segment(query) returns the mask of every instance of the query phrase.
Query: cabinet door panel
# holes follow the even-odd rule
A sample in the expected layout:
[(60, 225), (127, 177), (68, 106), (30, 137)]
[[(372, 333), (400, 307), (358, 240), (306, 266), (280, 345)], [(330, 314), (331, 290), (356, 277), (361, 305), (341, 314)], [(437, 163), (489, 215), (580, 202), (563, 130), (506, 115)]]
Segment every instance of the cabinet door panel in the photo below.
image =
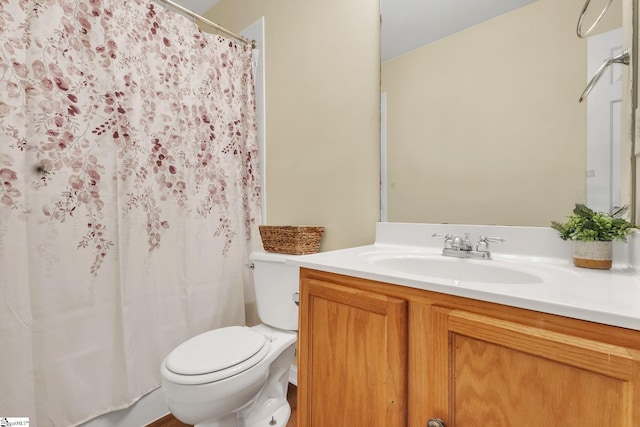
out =
[(406, 422), (406, 369), (407, 303), (403, 300), (373, 293), (349, 288), (318, 280), (304, 281), (301, 290), (301, 313), (305, 313), (300, 322), (300, 364), (306, 367), (299, 377), (299, 396), (309, 396), (298, 402), (298, 419), (300, 427), (349, 426), (404, 426)]
[[(624, 384), (620, 381), (550, 360), (458, 334), (453, 334), (452, 351), (454, 355), (452, 373), (454, 379), (452, 408), (456, 426), (539, 426), (622, 426), (620, 417), (623, 413)], [(595, 408), (600, 408), (595, 412), (591, 412)]]
[(608, 426), (632, 427), (638, 425), (638, 375), (639, 359), (637, 353), (625, 348), (569, 336), (462, 311), (434, 307), (433, 321), (438, 327), (434, 332), (433, 357), (439, 358), (442, 368), (434, 375), (435, 385), (447, 395), (446, 400), (438, 396), (440, 414), (450, 427), (501, 426), (549, 426), (558, 425), (571, 427)]

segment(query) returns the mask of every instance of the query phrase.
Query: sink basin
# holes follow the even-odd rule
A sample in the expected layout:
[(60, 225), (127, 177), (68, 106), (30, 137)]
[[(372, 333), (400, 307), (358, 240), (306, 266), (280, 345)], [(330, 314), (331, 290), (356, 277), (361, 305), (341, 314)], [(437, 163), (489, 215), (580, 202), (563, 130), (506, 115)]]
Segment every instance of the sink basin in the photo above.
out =
[(522, 271), (516, 267), (512, 267), (507, 264), (492, 260), (480, 260), (445, 257), (441, 255), (393, 254), (382, 254), (378, 253), (369, 257), (364, 256), (369, 262), (379, 268), (396, 272), (457, 281), (494, 283), (499, 284), (534, 284), (543, 282), (542, 278), (534, 274)]

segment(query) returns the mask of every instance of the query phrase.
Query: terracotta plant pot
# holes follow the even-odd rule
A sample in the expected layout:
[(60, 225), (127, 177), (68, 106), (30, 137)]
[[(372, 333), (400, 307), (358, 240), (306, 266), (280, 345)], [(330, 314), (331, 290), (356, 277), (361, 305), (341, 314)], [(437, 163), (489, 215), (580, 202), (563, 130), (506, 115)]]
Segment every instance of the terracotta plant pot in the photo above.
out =
[(574, 241), (573, 260), (575, 266), (579, 267), (597, 269), (610, 269), (612, 265), (612, 241)]

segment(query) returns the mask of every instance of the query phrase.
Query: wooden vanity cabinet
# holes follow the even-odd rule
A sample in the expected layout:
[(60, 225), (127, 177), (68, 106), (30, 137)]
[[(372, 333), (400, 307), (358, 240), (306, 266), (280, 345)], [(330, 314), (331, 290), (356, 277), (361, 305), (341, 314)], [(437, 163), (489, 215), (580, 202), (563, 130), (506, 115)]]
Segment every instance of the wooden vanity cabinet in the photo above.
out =
[(401, 299), (348, 287), (320, 279), (306, 278), (301, 288), (300, 305), (303, 314), (300, 319), (299, 360), (305, 360), (298, 372), (298, 395), (298, 426), (406, 426), (407, 324), (407, 302)]
[(429, 418), (440, 418), (447, 427), (517, 427), (538, 426), (589, 427), (601, 426), (640, 427), (640, 332), (490, 303), (306, 269), (302, 268), (298, 395), (298, 427), (338, 426), (425, 427)]
[(431, 347), (427, 352), (430, 361), (433, 407), (432, 412), (452, 426), (561, 426), (565, 427), (610, 426), (640, 426), (637, 410), (640, 406), (639, 355), (631, 349), (528, 326), (521, 323), (501, 320), (492, 317), (434, 305), (431, 310)]

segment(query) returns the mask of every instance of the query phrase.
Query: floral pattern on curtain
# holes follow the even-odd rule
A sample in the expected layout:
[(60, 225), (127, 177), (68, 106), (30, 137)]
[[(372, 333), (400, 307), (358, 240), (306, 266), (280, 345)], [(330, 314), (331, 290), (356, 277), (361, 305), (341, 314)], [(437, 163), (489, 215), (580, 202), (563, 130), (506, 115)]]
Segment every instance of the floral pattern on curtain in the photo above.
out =
[(220, 326), (244, 323), (244, 291), (250, 278), (244, 266), (249, 253), (258, 246), (256, 231), (260, 213), (260, 192), (254, 99), (250, 48), (224, 38), (201, 32), (189, 20), (146, 0), (0, 0), (0, 349), (1, 416), (27, 416), (37, 426), (74, 425), (105, 412), (125, 407), (159, 385), (159, 363), (177, 344), (198, 333)]

